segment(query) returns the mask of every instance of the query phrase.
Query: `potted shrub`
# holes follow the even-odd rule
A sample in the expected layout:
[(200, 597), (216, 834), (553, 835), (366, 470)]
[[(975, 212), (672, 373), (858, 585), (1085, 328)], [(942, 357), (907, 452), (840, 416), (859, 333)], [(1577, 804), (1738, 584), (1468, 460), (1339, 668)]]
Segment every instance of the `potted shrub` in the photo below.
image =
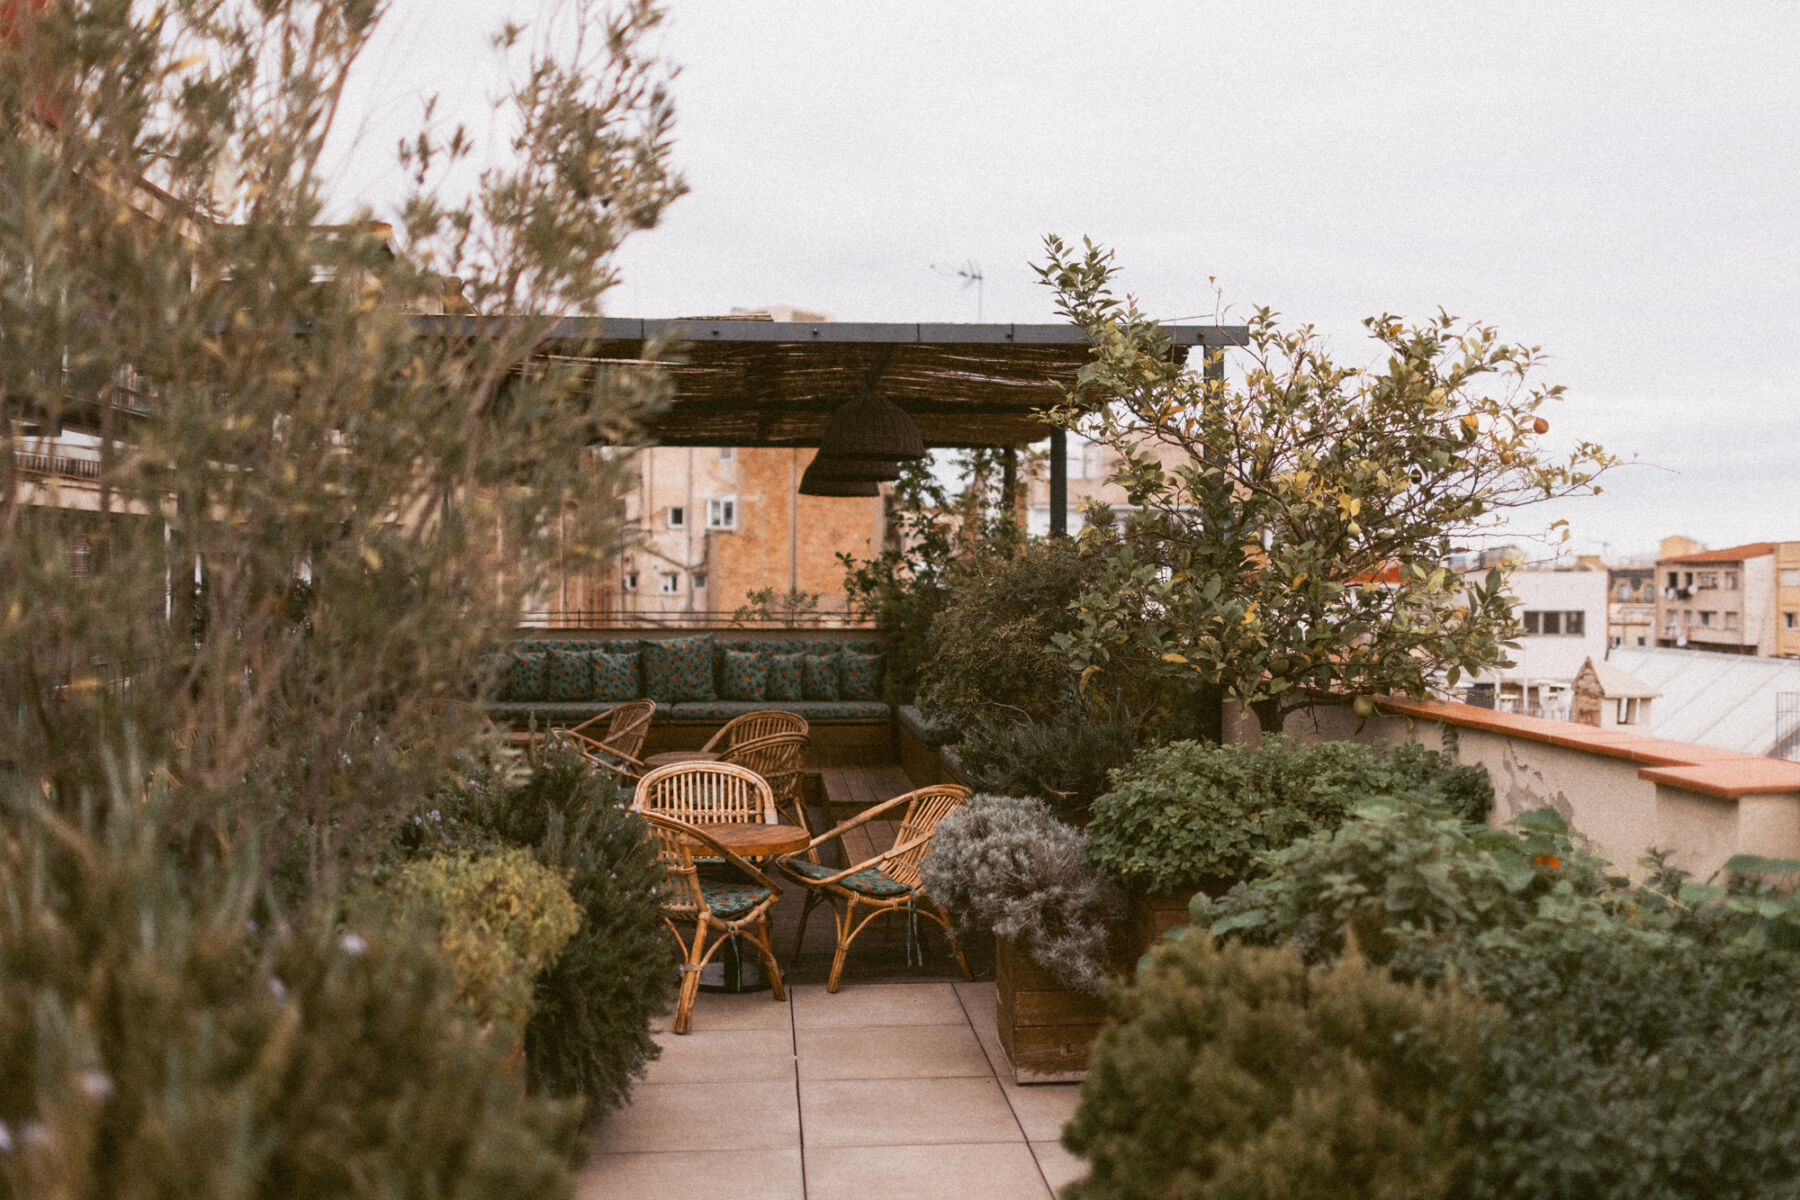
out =
[(1124, 948), (1116, 936), (1120, 899), (1111, 881), (1087, 864), (1082, 833), (1055, 819), (1042, 799), (978, 795), (938, 826), (921, 878), (926, 891), (965, 921), (991, 926), (996, 936), (997, 1015), (1002, 1042), (1018, 1082), (1063, 1082), (1085, 1074), (1088, 1051), (1108, 1012), (1100, 995), (1108, 979), (1119, 971)]
[(1440, 754), (1411, 743), (1377, 748), (1346, 742), (1302, 743), (1271, 735), (1256, 747), (1184, 741), (1144, 750), (1114, 776), (1113, 790), (1095, 800), (1087, 843), (1089, 863), (1120, 882), (1130, 899), (1131, 946), (1135, 958), (1156, 943), (1168, 930), (1187, 923), (1189, 902), (1198, 891), (1217, 896), (1250, 873), (1257, 858), (1317, 831), (1335, 829), (1355, 806), (1377, 795), (1412, 795), (1472, 822), (1484, 820), (1494, 797), (1484, 766), (1453, 766)]

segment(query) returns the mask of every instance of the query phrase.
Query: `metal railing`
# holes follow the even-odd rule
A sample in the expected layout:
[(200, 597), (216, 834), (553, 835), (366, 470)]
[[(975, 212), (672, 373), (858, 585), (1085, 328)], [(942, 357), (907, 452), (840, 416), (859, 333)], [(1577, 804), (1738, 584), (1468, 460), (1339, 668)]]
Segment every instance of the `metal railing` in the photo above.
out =
[(525, 610), (519, 622), (520, 628), (564, 630), (640, 628), (645, 629), (688, 629), (711, 630), (738, 629), (873, 629), (873, 621), (859, 612), (844, 609), (790, 613), (740, 614), (740, 610), (703, 610), (662, 612), (601, 609), (597, 610)]
[(101, 462), (96, 458), (46, 454), (15, 449), (13, 455), (15, 468), (22, 473), (39, 475), (98, 480), (101, 473)]

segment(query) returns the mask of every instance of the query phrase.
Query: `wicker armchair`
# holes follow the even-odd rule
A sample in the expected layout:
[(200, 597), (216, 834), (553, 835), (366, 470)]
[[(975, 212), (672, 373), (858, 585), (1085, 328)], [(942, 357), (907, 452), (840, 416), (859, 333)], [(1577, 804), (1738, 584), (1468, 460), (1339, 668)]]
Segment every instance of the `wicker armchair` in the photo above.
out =
[[(781, 888), (761, 870), (712, 838), (703, 827), (651, 811), (643, 813), (657, 839), (659, 856), (667, 875), (660, 896), (663, 921), (674, 937), (682, 956), (680, 991), (673, 1026), (674, 1034), (688, 1034), (699, 985), (700, 971), (729, 937), (738, 937), (754, 946), (768, 970), (774, 1001), (785, 1001), (785, 992), (771, 943), (768, 913), (781, 895)], [(727, 880), (701, 877), (695, 858), (696, 851), (723, 861), (737, 873), (738, 878)]]
[(621, 777), (629, 782), (637, 780), (645, 770), (640, 755), (656, 706), (654, 700), (638, 700), (620, 704), (572, 727), (550, 729), (548, 737), (551, 742), (571, 746), (580, 752), (592, 765)]
[(761, 776), (771, 789), (776, 807), (791, 823), (811, 833), (806, 817), (803, 790), (805, 769), (811, 739), (805, 733), (779, 733), (743, 741), (728, 751), (719, 761), (743, 766)]
[[(935, 785), (909, 792), (871, 807), (855, 817), (812, 839), (807, 848), (782, 857), (778, 865), (807, 892), (795, 940), (794, 954), (797, 958), (811, 910), (822, 901), (831, 905), (837, 924), (837, 946), (827, 985), (828, 992), (837, 992), (848, 950), (855, 938), (877, 917), (903, 911), (935, 921), (941, 926), (965, 978), (973, 978), (947, 911), (920, 892), (920, 867), (939, 821), (962, 805), (971, 792), (960, 785)], [(816, 860), (816, 849), (869, 822), (903, 808), (894, 845), (874, 857), (841, 869), (821, 865)], [(859, 908), (867, 913), (858, 921)]]
[(778, 823), (778, 813), (770, 785), (757, 773), (744, 766), (715, 762), (690, 762), (672, 764), (650, 770), (638, 781), (631, 807), (697, 825), (724, 823)]
[(809, 725), (802, 716), (783, 710), (761, 710), (741, 715), (725, 723), (701, 748), (701, 752), (725, 757), (736, 748), (751, 740), (782, 733), (809, 735)]

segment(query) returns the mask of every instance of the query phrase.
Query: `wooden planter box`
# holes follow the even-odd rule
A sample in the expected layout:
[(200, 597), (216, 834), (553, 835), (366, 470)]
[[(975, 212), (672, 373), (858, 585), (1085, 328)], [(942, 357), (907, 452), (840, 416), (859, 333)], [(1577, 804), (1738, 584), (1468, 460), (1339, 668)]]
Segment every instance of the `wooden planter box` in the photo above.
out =
[(1128, 914), (1128, 924), (1130, 940), (1130, 964), (1134, 966), (1138, 959), (1159, 943), (1168, 930), (1191, 923), (1189, 904), (1197, 890), (1189, 889), (1170, 894), (1150, 895), (1135, 895), (1131, 898)]
[(1077, 1082), (1086, 1075), (1089, 1052), (1109, 1011), (1102, 998), (1068, 988), (1034, 962), (1027, 950), (1009, 939), (996, 938), (996, 991), (999, 1034), (1017, 1084)]

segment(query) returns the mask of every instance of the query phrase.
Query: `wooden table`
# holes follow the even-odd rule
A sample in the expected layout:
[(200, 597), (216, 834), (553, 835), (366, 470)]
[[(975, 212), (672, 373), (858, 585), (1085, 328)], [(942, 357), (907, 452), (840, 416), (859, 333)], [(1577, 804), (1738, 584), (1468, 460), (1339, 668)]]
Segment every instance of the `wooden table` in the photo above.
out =
[(722, 756), (715, 752), (700, 750), (671, 750), (648, 756), (642, 760), (648, 770), (663, 766), (681, 763), (719, 761)]
[[(694, 822), (721, 845), (746, 858), (770, 857), (805, 849), (812, 839), (809, 833), (801, 827), (789, 824), (739, 823), (709, 824)], [(704, 842), (688, 837), (691, 848), (703, 851), (707, 848)]]

